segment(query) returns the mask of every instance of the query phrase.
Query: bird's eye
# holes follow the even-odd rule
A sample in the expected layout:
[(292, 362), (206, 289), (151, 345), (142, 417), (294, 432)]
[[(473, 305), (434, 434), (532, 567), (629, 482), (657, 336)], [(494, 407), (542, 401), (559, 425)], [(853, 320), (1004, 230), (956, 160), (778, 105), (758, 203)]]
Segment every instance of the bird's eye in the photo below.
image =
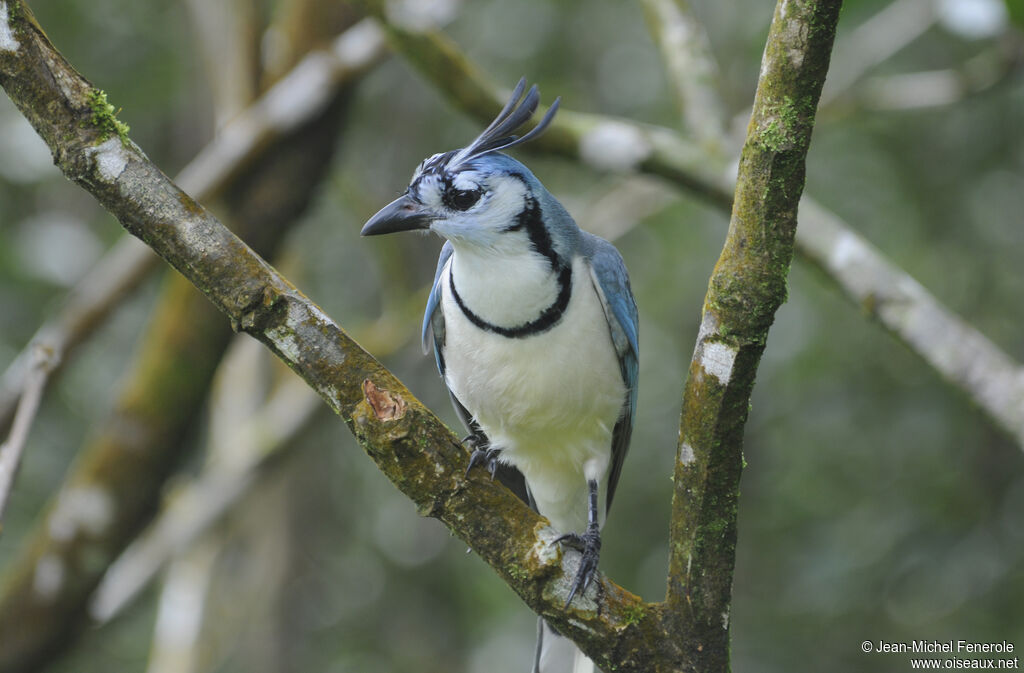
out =
[(444, 202), (450, 207), (460, 211), (465, 211), (472, 207), (481, 198), (481, 192), (478, 190), (465, 190), (451, 189), (444, 193)]

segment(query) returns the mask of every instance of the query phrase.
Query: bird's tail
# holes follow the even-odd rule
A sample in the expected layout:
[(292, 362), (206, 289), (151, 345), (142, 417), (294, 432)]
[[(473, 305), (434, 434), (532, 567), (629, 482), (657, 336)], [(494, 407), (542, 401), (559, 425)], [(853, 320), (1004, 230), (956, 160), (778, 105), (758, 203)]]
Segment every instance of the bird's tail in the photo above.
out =
[(543, 619), (538, 619), (538, 637), (534, 663), (532, 673), (593, 673), (597, 670), (593, 662), (581, 652), (571, 640), (559, 634), (550, 627)]

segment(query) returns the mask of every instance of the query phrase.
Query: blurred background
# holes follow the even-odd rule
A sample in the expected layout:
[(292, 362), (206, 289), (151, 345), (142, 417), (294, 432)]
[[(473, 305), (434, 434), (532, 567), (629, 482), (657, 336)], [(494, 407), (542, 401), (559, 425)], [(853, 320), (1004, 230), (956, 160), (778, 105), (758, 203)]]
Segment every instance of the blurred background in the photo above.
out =
[[(387, 483), (337, 419), (248, 337), (239, 336), (160, 265), (113, 308), (48, 385), (0, 536), (0, 663), (54, 620), (61, 623), (46, 671), (97, 671), (423, 671), (526, 672), (532, 657), (535, 617), (482, 562)], [(823, 272), (798, 257), (760, 369), (747, 429), (732, 617), (734, 671), (906, 671), (909, 656), (862, 654), (862, 640), (1007, 640), (1024, 649), (1024, 453), (969, 400), (841, 294)], [(827, 90), (808, 160), (806, 190), (1016, 361), (1024, 359), (1024, 92), (1020, 4), (1015, 0), (846, 0)], [(357, 234), (367, 217), (402, 191), (420, 159), (467, 144), (482, 126), (461, 113), (402, 56), (384, 54), (338, 90), (320, 115), (296, 133), (277, 138), (202, 199), (453, 426), (457, 425), (431, 359), (419, 352), (419, 320), (441, 241), (419, 235), (362, 241)], [(721, 248), (729, 215), (700, 197), (655, 178), (600, 172), (570, 160), (533, 155), (524, 147), (520, 156), (585, 228), (614, 239), (630, 269), (641, 318), (641, 369), (637, 429), (604, 537), (602, 568), (614, 581), (653, 602), (665, 593), (668, 520), (680, 398), (709, 274)], [(313, 0), (204, 3), (38, 0), (30, 5), (52, 41), (76, 68), (107, 94), (139, 145), (170, 176), (183, 169), (229, 120), (303, 57), (361, 18), (354, 6)], [(682, 130), (676, 97), (641, 2), (394, 2), (392, 16), (409, 26), (436, 23), (498, 87), (510, 88), (522, 74), (539, 83), (545, 104), (559, 94), (565, 108)], [(117, 223), (55, 169), (46, 148), (4, 95), (0, 109), (0, 368), (6, 368), (124, 232)], [(706, 32), (728, 137), (710, 164), (736, 155), (749, 112), (773, 3), (692, 1), (690, 11)], [(50, 597), (77, 590), (61, 614), (26, 602), (30, 593)], [(107, 495), (106, 479), (138, 488), (122, 497)], [(97, 581), (132, 539), (132, 554)], [(135, 508), (123, 522), (112, 512)]]

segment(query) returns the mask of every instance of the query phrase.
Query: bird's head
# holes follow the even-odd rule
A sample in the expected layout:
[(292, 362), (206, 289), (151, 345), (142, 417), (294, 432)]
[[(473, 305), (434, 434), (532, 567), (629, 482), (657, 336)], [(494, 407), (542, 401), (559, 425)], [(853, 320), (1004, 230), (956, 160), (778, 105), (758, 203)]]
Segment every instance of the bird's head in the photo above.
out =
[(539, 94), (535, 85), (522, 98), (526, 80), (522, 78), (499, 116), (466, 148), (435, 155), (423, 161), (417, 168), (405, 193), (382, 209), (367, 221), (360, 233), (365, 236), (429, 229), (458, 244), (463, 243), (485, 248), (500, 248), (505, 234), (523, 229), (525, 215), (539, 212), (539, 203), (550, 198), (543, 186), (524, 165), (499, 151), (535, 138), (548, 126), (560, 103), (557, 98), (540, 122), (525, 135), (518, 137), (512, 134), (530, 119), (538, 106)]

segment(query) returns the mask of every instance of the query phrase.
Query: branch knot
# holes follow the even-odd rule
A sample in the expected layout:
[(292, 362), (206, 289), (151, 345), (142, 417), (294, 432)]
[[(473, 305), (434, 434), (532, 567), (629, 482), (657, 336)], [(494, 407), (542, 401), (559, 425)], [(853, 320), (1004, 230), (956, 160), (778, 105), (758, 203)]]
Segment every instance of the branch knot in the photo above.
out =
[(366, 400), (373, 411), (376, 418), (382, 422), (397, 421), (404, 417), (407, 409), (407, 404), (401, 396), (379, 387), (370, 379), (365, 379), (362, 384), (362, 389)]

